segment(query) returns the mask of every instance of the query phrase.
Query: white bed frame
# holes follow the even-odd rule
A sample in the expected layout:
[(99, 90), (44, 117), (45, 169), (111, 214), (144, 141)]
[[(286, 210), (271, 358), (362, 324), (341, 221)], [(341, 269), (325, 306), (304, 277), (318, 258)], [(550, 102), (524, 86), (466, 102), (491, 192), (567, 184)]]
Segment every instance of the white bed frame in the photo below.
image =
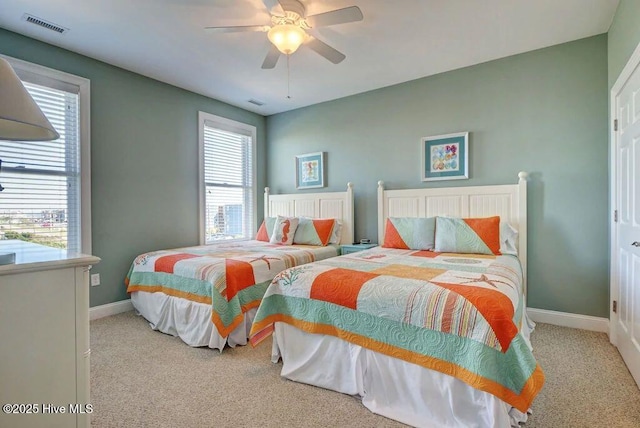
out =
[(523, 284), (526, 297), (527, 271), (527, 172), (520, 172), (518, 184), (510, 185), (500, 185), (436, 188), (427, 188), (396, 190), (385, 190), (383, 181), (378, 181), (378, 238), (380, 243), (384, 242), (384, 235), (387, 217), (427, 217), (442, 216), (471, 218), (497, 216), (506, 221), (518, 231), (518, 257), (521, 261), (523, 272)]
[[(216, 349), (222, 350), (226, 344), (230, 346), (245, 345), (257, 307), (246, 312), (244, 321), (226, 338), (221, 337), (215, 327), (210, 321), (211, 306), (163, 294), (140, 291), (131, 294), (131, 299), (137, 311), (148, 320), (152, 328), (179, 337), (187, 344), (194, 347), (205, 346)], [(353, 185), (348, 182), (346, 192), (304, 193), (271, 195), (269, 188), (265, 188), (264, 199), (264, 216), (303, 216), (315, 218), (336, 218), (342, 221), (341, 244), (353, 243), (354, 217), (354, 200)], [(181, 314), (189, 314), (189, 318), (197, 320), (189, 324)]]
[[(474, 389), (456, 378), (355, 345), (333, 336), (307, 333), (283, 322), (276, 322), (273, 338), (272, 361), (276, 362), (281, 358), (283, 362), (281, 376), (294, 381), (306, 383), (362, 398), (362, 403), (373, 412), (418, 427), (441, 427), (498, 426), (503, 427), (514, 426), (527, 420), (527, 415), (513, 408), (489, 393)], [(507, 185), (409, 189), (403, 190), (384, 190), (383, 182), (378, 183), (379, 242), (383, 242), (386, 219), (390, 217), (430, 217), (435, 216), (476, 217), (499, 216), (519, 231), (518, 250), (526, 279), (527, 217), (526, 172), (519, 172), (519, 184)], [(527, 322), (523, 322), (522, 333), (528, 343), (532, 326)]]
[(341, 220), (342, 224), (341, 239), (340, 244), (352, 244), (354, 241), (354, 204), (353, 183), (347, 183), (347, 191), (341, 192), (306, 193), (271, 195), (269, 187), (265, 187), (264, 198), (264, 215), (274, 217), (278, 215), (293, 217), (297, 217), (301, 216), (315, 218), (335, 218)]

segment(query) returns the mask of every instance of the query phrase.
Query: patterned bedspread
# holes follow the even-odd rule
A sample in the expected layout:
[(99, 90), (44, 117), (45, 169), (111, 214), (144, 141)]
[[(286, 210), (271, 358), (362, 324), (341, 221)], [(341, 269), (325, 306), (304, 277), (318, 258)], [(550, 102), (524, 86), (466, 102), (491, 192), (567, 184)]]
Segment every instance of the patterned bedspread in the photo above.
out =
[(520, 330), (524, 309), (521, 265), (515, 256), (492, 256), (378, 248), (286, 270), (277, 275), (267, 290), (254, 320), (250, 342), (255, 346), (273, 331), (273, 323), (279, 321), (293, 325), (306, 332), (332, 335), (375, 351), (451, 375), (476, 388), (491, 393), (525, 413), (544, 383), (544, 376)]
[(288, 268), (338, 255), (338, 246), (328, 246), (324, 247), (303, 245), (283, 246), (252, 240), (158, 251), (142, 254), (135, 259), (125, 280), (128, 292), (144, 291), (149, 292), (161, 292), (171, 296), (184, 298), (193, 301), (211, 305), (212, 309), (211, 319), (222, 337), (227, 337), (242, 320), (245, 312), (259, 305), (268, 285), (277, 273)]

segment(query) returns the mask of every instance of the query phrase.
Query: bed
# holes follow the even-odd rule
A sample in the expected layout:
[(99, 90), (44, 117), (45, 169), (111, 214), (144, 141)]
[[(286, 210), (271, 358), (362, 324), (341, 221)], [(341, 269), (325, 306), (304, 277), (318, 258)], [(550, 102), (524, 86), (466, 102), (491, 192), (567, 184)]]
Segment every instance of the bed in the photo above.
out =
[(208, 347), (221, 350), (226, 346), (246, 345), (253, 318), (266, 288), (276, 274), (286, 268), (339, 255), (340, 244), (353, 243), (353, 185), (349, 183), (345, 192), (306, 193), (273, 195), (267, 187), (264, 196), (264, 207), (265, 219), (256, 238), (259, 238), (266, 221), (281, 216), (285, 218), (336, 219), (340, 226), (340, 232), (333, 244), (321, 245), (279, 245), (259, 240), (227, 241), (206, 245), (149, 252), (135, 257), (125, 281), (134, 309), (147, 320), (153, 329), (179, 337), (187, 344), (194, 347)]
[[(510, 427), (525, 421), (532, 402), (544, 383), (544, 374), (532, 355), (529, 337), (534, 325), (526, 317), (526, 173), (519, 173), (519, 184), (428, 189), (385, 190), (382, 181), (378, 187), (378, 217), (379, 241), (389, 244), (402, 235), (407, 242), (417, 239), (415, 234), (407, 238), (388, 224), (402, 220), (411, 223), (435, 221), (433, 250), (379, 247), (285, 270), (276, 277), (268, 288), (254, 320), (250, 342), (255, 346), (272, 334), (272, 362), (282, 361), (281, 375), (289, 379), (361, 397), (363, 404), (373, 412), (413, 426), (424, 427)], [(495, 229), (495, 216), (499, 216), (499, 251), (492, 249), (492, 254), (432, 251), (450, 247), (447, 224), (456, 224), (463, 219), (481, 219), (479, 224), (485, 224), (490, 218)], [(505, 223), (511, 228), (514, 248), (507, 251)], [(469, 245), (464, 234), (459, 252)]]

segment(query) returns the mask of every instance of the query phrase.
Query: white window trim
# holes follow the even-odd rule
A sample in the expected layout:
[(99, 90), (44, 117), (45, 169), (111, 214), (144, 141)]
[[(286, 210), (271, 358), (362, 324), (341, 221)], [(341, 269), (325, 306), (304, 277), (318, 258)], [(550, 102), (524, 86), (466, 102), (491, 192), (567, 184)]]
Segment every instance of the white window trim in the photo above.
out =
[(253, 185), (252, 195), (254, 208), (251, 217), (252, 227), (255, 228), (256, 220), (257, 192), (257, 130), (255, 126), (222, 117), (201, 111), (198, 112), (198, 130), (199, 148), (198, 153), (199, 173), (198, 178), (199, 200), (199, 239), (200, 245), (206, 245), (205, 205), (204, 166), (204, 128), (205, 122), (215, 127), (229, 132), (233, 132), (250, 135), (252, 139), (252, 162), (251, 169)]
[(0, 56), (8, 61), (18, 75), (22, 72), (37, 74), (74, 85), (79, 88), (79, 114), (80, 136), (80, 163), (81, 167), (80, 188), (81, 205), (80, 210), (80, 217), (81, 253), (92, 254), (91, 203), (91, 176), (90, 131), (90, 80), (85, 78), (0, 54)]

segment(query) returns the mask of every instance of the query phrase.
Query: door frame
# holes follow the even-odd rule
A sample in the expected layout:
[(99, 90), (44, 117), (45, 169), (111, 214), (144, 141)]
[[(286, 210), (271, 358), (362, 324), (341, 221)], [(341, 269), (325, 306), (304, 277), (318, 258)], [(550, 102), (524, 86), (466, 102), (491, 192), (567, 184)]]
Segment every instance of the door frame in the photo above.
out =
[(618, 131), (614, 130), (614, 120), (617, 119), (616, 102), (616, 97), (618, 96), (636, 68), (640, 66), (640, 42), (616, 80), (610, 92), (610, 114), (609, 118), (610, 132), (610, 199), (609, 203), (610, 211), (609, 217), (610, 221), (610, 235), (609, 239), (610, 247), (610, 291), (609, 295), (610, 301), (609, 308), (610, 312), (609, 321), (609, 337), (612, 344), (617, 346), (617, 332), (616, 328), (618, 320), (618, 314), (613, 311), (613, 302), (619, 293), (618, 274), (617, 263), (618, 265), (618, 244), (616, 230), (617, 223), (614, 220), (614, 212), (617, 208), (617, 155), (616, 150), (618, 143)]

